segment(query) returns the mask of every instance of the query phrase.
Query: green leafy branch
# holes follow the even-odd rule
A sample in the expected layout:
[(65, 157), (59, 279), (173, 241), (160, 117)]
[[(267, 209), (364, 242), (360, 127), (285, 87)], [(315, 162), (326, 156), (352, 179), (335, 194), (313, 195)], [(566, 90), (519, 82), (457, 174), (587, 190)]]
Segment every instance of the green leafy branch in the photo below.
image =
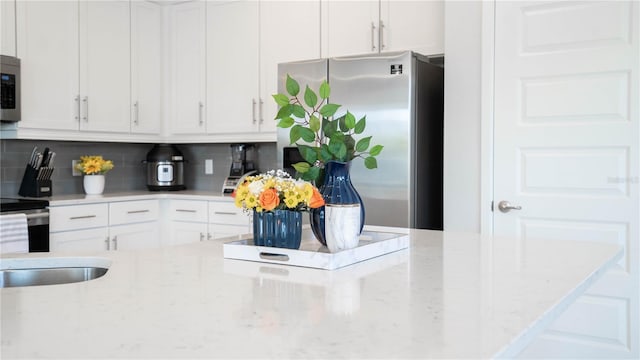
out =
[(300, 87), (296, 80), (287, 75), (286, 88), (288, 95), (282, 94), (272, 95), (279, 107), (276, 119), (280, 128), (290, 128), (289, 136), (290, 144), (296, 144), (305, 162), (292, 164), (304, 180), (316, 180), (325, 163), (332, 160), (343, 161), (350, 161), (357, 157), (364, 159), (365, 167), (369, 169), (377, 168), (377, 161), (375, 157), (382, 151), (383, 145), (371, 145), (371, 135), (357, 140), (353, 136), (363, 134), (366, 127), (366, 115), (356, 121), (356, 117), (348, 111), (344, 115), (336, 117), (336, 113), (341, 105), (329, 103), (328, 99), (331, 91), (329, 84), (325, 80), (321, 84), (317, 94), (307, 84), (303, 96), (304, 103), (299, 99)]

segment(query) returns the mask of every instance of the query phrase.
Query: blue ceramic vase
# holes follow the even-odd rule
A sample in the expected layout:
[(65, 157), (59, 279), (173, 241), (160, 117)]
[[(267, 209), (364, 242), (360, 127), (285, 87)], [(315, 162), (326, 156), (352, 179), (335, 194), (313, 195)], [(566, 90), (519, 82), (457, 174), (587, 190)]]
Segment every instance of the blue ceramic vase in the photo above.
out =
[[(360, 204), (360, 232), (362, 232), (365, 220), (365, 212), (364, 205), (360, 196), (352, 184), (350, 177), (350, 171), (351, 162), (330, 161), (325, 164), (324, 173), (324, 183), (320, 186), (319, 190), (326, 204), (334, 204), (338, 205), (345, 204)], [(319, 242), (326, 246), (325, 223), (325, 206), (315, 209), (311, 209), (310, 214), (310, 225), (314, 235)]]
[(254, 245), (261, 246), (295, 249), (299, 249), (301, 241), (302, 223), (302, 213), (298, 211), (282, 210), (275, 210), (273, 211), (264, 211), (260, 212), (254, 211), (253, 216), (253, 231)]

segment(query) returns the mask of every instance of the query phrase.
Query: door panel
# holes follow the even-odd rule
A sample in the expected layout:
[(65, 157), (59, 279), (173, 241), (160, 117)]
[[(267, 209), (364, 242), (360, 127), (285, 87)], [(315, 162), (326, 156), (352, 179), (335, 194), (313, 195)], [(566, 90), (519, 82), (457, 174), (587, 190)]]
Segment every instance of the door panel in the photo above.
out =
[(611, 271), (528, 348), (521, 357), (574, 357), (586, 354), (608, 357), (637, 357), (639, 332), (638, 270), (639, 202), (638, 179), (640, 159), (639, 96), (639, 60), (638, 29), (639, 7), (637, 2), (499, 2), (495, 2), (494, 204), (506, 200), (523, 208), (505, 213), (495, 210), (493, 218), (494, 234), (500, 236), (584, 240), (620, 244), (627, 252), (616, 269)]

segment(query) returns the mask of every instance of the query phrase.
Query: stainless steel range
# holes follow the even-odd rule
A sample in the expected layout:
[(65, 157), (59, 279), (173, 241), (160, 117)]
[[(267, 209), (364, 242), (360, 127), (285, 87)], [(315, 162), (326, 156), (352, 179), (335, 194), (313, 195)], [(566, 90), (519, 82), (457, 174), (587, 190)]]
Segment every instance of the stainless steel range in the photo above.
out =
[(0, 198), (0, 215), (9, 214), (24, 213), (27, 219), (29, 242), (29, 252), (50, 252), (49, 233), (49, 211), (48, 207), (49, 203), (47, 200), (35, 199), (11, 198)]

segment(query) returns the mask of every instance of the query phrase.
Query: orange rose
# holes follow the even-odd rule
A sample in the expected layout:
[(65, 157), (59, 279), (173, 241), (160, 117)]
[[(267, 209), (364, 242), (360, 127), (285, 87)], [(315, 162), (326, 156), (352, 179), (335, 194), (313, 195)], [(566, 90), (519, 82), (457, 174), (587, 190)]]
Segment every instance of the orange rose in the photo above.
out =
[(313, 188), (313, 193), (311, 198), (309, 202), (309, 207), (312, 208), (318, 208), (326, 204), (322, 196), (317, 189), (318, 188)]
[(259, 199), (259, 203), (262, 208), (267, 211), (272, 210), (279, 205), (280, 201), (278, 194), (276, 190), (272, 188), (264, 191), (260, 194)]

